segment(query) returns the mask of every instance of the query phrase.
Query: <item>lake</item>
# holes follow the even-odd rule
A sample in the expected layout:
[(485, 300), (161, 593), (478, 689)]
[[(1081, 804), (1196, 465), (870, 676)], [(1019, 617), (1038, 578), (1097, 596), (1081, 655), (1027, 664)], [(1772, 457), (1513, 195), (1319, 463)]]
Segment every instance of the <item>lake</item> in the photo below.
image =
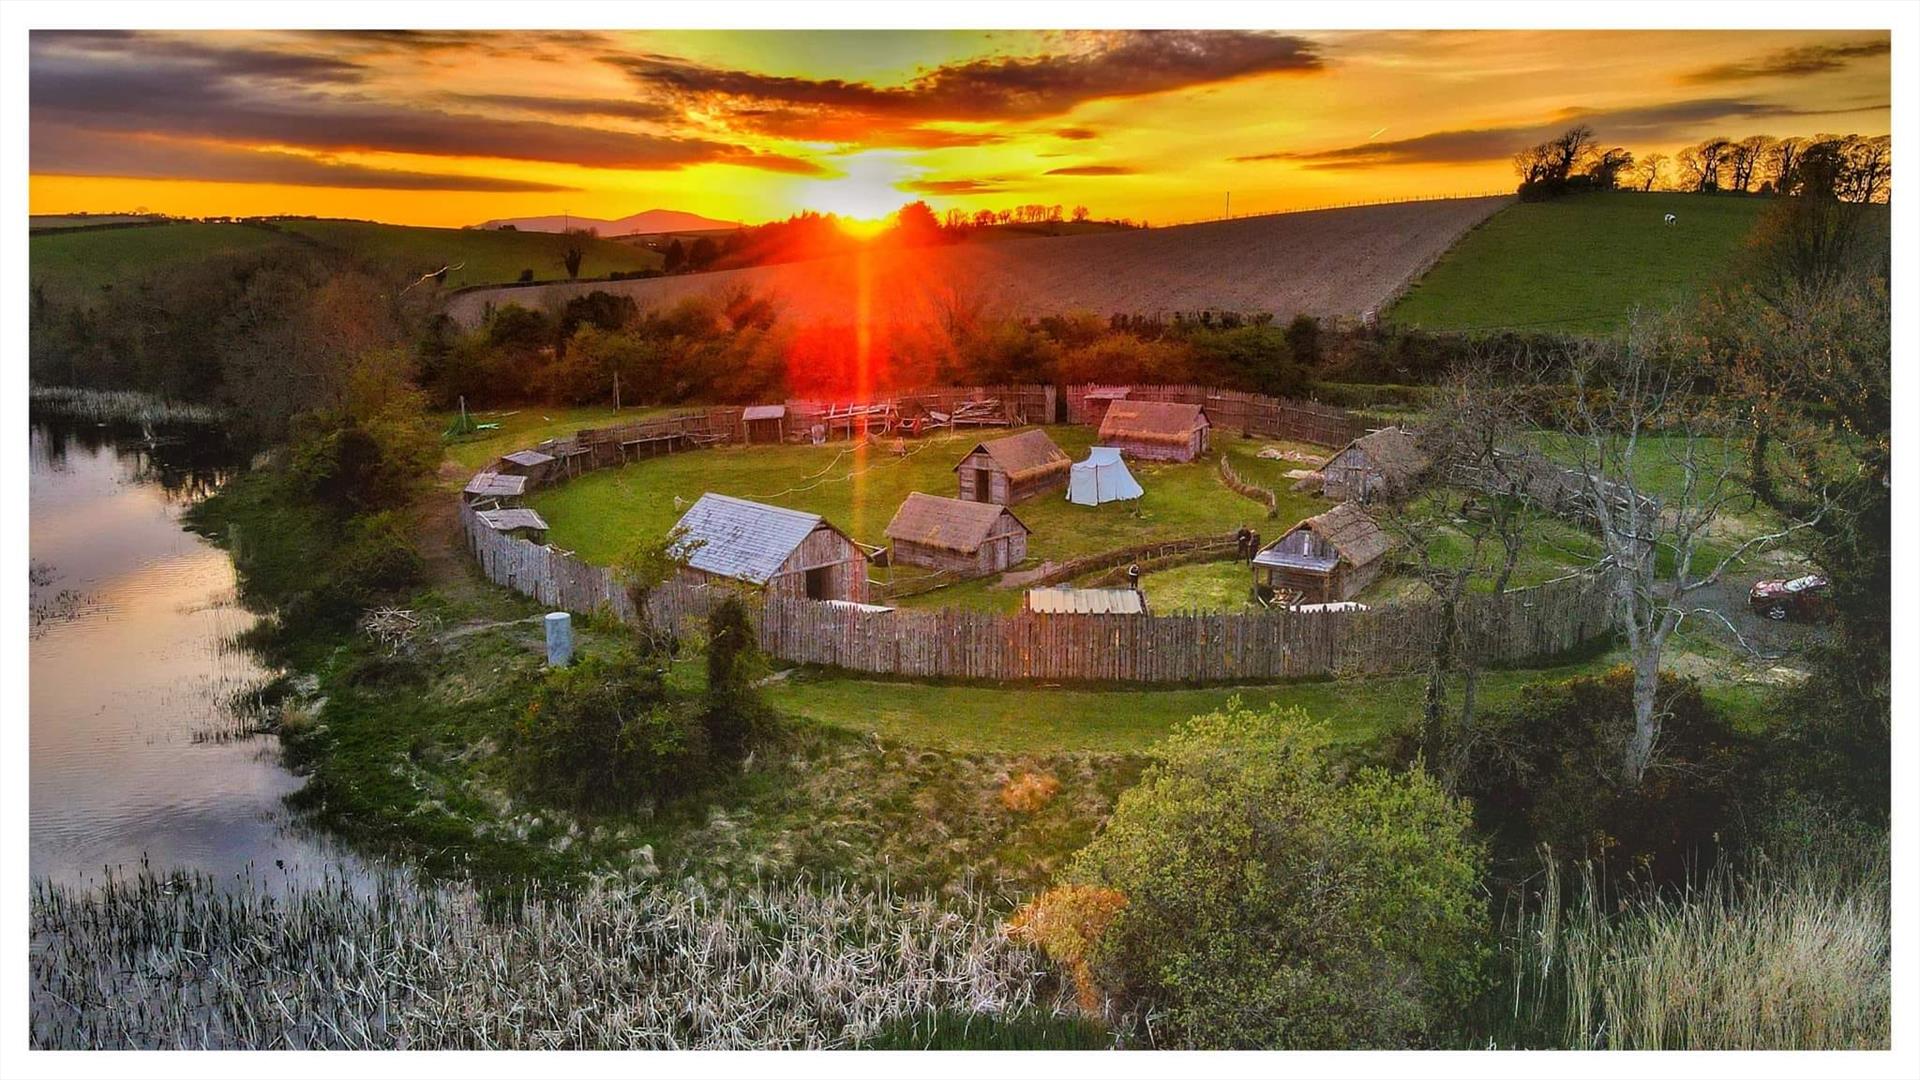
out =
[(351, 852), (299, 822), (282, 800), (302, 782), (281, 766), (275, 737), (248, 733), (252, 721), (233, 703), (274, 676), (235, 641), (255, 620), (237, 601), (234, 567), (225, 552), (180, 527), (181, 514), (244, 466), (242, 453), (211, 428), (151, 431), (137, 427), (42, 422), (31, 425), (30, 512), (30, 874), (77, 886), (98, 882), (107, 868), (199, 871), (224, 880), (246, 875), (274, 885), (332, 875), (358, 876), (365, 867)]

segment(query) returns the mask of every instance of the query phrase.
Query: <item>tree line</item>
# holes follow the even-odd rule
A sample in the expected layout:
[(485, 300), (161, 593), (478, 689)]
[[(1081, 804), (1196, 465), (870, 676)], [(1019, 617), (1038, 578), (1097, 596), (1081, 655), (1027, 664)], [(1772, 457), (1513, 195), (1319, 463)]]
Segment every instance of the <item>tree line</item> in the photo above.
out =
[(1513, 161), (1522, 199), (1543, 199), (1583, 190), (1669, 191), (1823, 197), (1858, 203), (1885, 202), (1891, 197), (1891, 137), (1852, 134), (1778, 138), (1760, 133), (1736, 140), (1726, 137), (1711, 137), (1669, 156), (1652, 152), (1636, 155), (1625, 147), (1604, 145), (1590, 126), (1582, 124), (1516, 152)]

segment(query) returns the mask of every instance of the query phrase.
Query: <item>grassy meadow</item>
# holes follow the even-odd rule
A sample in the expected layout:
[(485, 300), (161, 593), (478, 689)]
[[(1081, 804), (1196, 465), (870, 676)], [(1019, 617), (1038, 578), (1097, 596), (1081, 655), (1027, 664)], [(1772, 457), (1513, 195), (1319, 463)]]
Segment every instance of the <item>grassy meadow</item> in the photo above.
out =
[(29, 241), (29, 272), (32, 285), (53, 300), (73, 302), (101, 296), (103, 291), (212, 258), (248, 254), (295, 242), (270, 231), (245, 225), (183, 222), (163, 225), (31, 234)]
[(274, 223), (278, 228), (380, 264), (389, 264), (408, 273), (426, 273), (444, 265), (465, 265), (448, 273), (444, 288), (515, 282), (529, 268), (537, 281), (568, 280), (562, 258), (567, 247), (578, 243), (584, 252), (579, 278), (601, 278), (615, 272), (659, 268), (662, 256), (644, 248), (597, 238), (502, 230), (429, 228), (340, 220), (287, 220)]
[[(1432, 330), (1488, 330), (1508, 327), (1579, 333), (1605, 332), (1620, 327), (1633, 308), (1664, 309), (1689, 297), (1727, 266), (1770, 201), (1760, 198), (1712, 197), (1681, 193), (1606, 192), (1577, 195), (1550, 201), (1514, 204), (1497, 213), (1455, 245), (1385, 315), (1391, 322)], [(1678, 217), (1674, 226), (1662, 224), (1668, 212)]]
[(658, 268), (662, 256), (645, 248), (598, 239), (506, 231), (427, 228), (365, 222), (305, 219), (276, 221), (267, 226), (233, 223), (180, 222), (154, 226), (36, 233), (29, 238), (29, 279), (52, 299), (71, 301), (94, 297), (109, 289), (213, 258), (248, 254), (290, 244), (309, 243), (345, 251), (407, 274), (422, 274), (446, 265), (465, 264), (449, 274), (443, 288), (516, 282), (523, 270), (531, 268), (537, 281), (567, 280), (561, 254), (570, 243), (579, 242), (585, 250), (580, 277), (604, 277), (613, 272)]
[[(710, 491), (818, 513), (866, 544), (885, 544), (884, 529), (910, 492), (949, 494), (957, 490), (953, 467), (976, 442), (1005, 433), (997, 431), (949, 434), (907, 443), (904, 457), (881, 447), (854, 448), (846, 444), (724, 447), (696, 454), (664, 456), (593, 473), (539, 493), (529, 501), (553, 526), (551, 541), (599, 564), (615, 560), (637, 536), (663, 536), (700, 494)], [(1187, 464), (1128, 463), (1146, 493), (1140, 500), (1087, 507), (1073, 505), (1060, 492), (1020, 503), (1014, 511), (1033, 531), (1028, 566), (1161, 539), (1230, 531), (1242, 524), (1263, 526), (1264, 510), (1221, 484), (1212, 454)], [(1088, 427), (1051, 427), (1047, 432), (1071, 458), (1082, 459), (1097, 437)], [(1318, 512), (1318, 500), (1288, 493), (1295, 516)], [(1253, 452), (1261, 443), (1223, 435), (1216, 445)], [(1017, 593), (1005, 592), (1009, 604), (1017, 601)]]

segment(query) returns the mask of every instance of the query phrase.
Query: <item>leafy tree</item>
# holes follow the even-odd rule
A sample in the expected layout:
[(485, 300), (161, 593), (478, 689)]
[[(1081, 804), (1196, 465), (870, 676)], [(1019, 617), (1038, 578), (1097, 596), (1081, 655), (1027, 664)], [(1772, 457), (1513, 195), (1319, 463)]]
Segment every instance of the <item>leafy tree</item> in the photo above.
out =
[(703, 236), (697, 238), (688, 250), (686, 258), (686, 268), (697, 271), (708, 269), (719, 255), (718, 248), (710, 237)]
[(765, 727), (767, 717), (754, 691), (754, 683), (765, 670), (745, 604), (739, 598), (730, 596), (722, 600), (709, 615), (705, 725), (709, 743), (717, 760), (737, 762), (745, 757), (757, 732)]
[(676, 237), (670, 241), (663, 255), (663, 269), (669, 274), (678, 272), (686, 266), (686, 251), (680, 239)]
[(585, 254), (584, 250), (578, 243), (566, 245), (562, 253), (562, 263), (570, 279), (577, 279)]
[(1064, 875), (1066, 883), (1117, 890), (1125, 900), (1092, 949), (1091, 972), (1122, 1008), (1151, 1009), (1160, 1016), (1154, 1033), (1172, 1045), (1206, 1048), (1400, 1048), (1439, 1031), (1476, 985), (1484, 909), (1478, 892), (1484, 854), (1470, 834), (1470, 810), (1417, 767), (1403, 774), (1367, 769), (1343, 785), (1321, 752), (1328, 733), (1297, 710), (1251, 711), (1234, 700), (1222, 711), (1196, 717), (1159, 746), (1140, 784), (1122, 796), (1104, 831), (1074, 858)]

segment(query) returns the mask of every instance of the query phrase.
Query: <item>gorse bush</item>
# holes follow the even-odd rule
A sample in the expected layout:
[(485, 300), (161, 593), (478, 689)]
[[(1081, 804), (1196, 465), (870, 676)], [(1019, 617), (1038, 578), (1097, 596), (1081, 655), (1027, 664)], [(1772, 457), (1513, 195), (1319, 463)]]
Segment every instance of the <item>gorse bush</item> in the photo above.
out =
[(1194, 718), (1161, 745), (1140, 784), (1122, 797), (1104, 832), (1078, 854), (1063, 875), (1066, 882), (1115, 890), (1126, 902), (1091, 948), (1090, 974), (1123, 1010), (1155, 1013), (1154, 1037), (1167, 1045), (1208, 1048), (1320, 1048), (1401, 1047), (1426, 1040), (1476, 991), (1485, 911), (1479, 889), (1484, 854), (1470, 833), (1470, 811), (1418, 768), (1400, 774), (1368, 769), (1343, 784), (1321, 751), (1327, 734), (1297, 710), (1248, 711), (1235, 700), (1225, 710)]
[(587, 656), (571, 667), (550, 672), (517, 727), (517, 751), (524, 779), (536, 795), (566, 806), (589, 811), (619, 810), (693, 791), (704, 778), (709, 758), (708, 740), (696, 706), (671, 692), (661, 660), (622, 648), (602, 656)]

